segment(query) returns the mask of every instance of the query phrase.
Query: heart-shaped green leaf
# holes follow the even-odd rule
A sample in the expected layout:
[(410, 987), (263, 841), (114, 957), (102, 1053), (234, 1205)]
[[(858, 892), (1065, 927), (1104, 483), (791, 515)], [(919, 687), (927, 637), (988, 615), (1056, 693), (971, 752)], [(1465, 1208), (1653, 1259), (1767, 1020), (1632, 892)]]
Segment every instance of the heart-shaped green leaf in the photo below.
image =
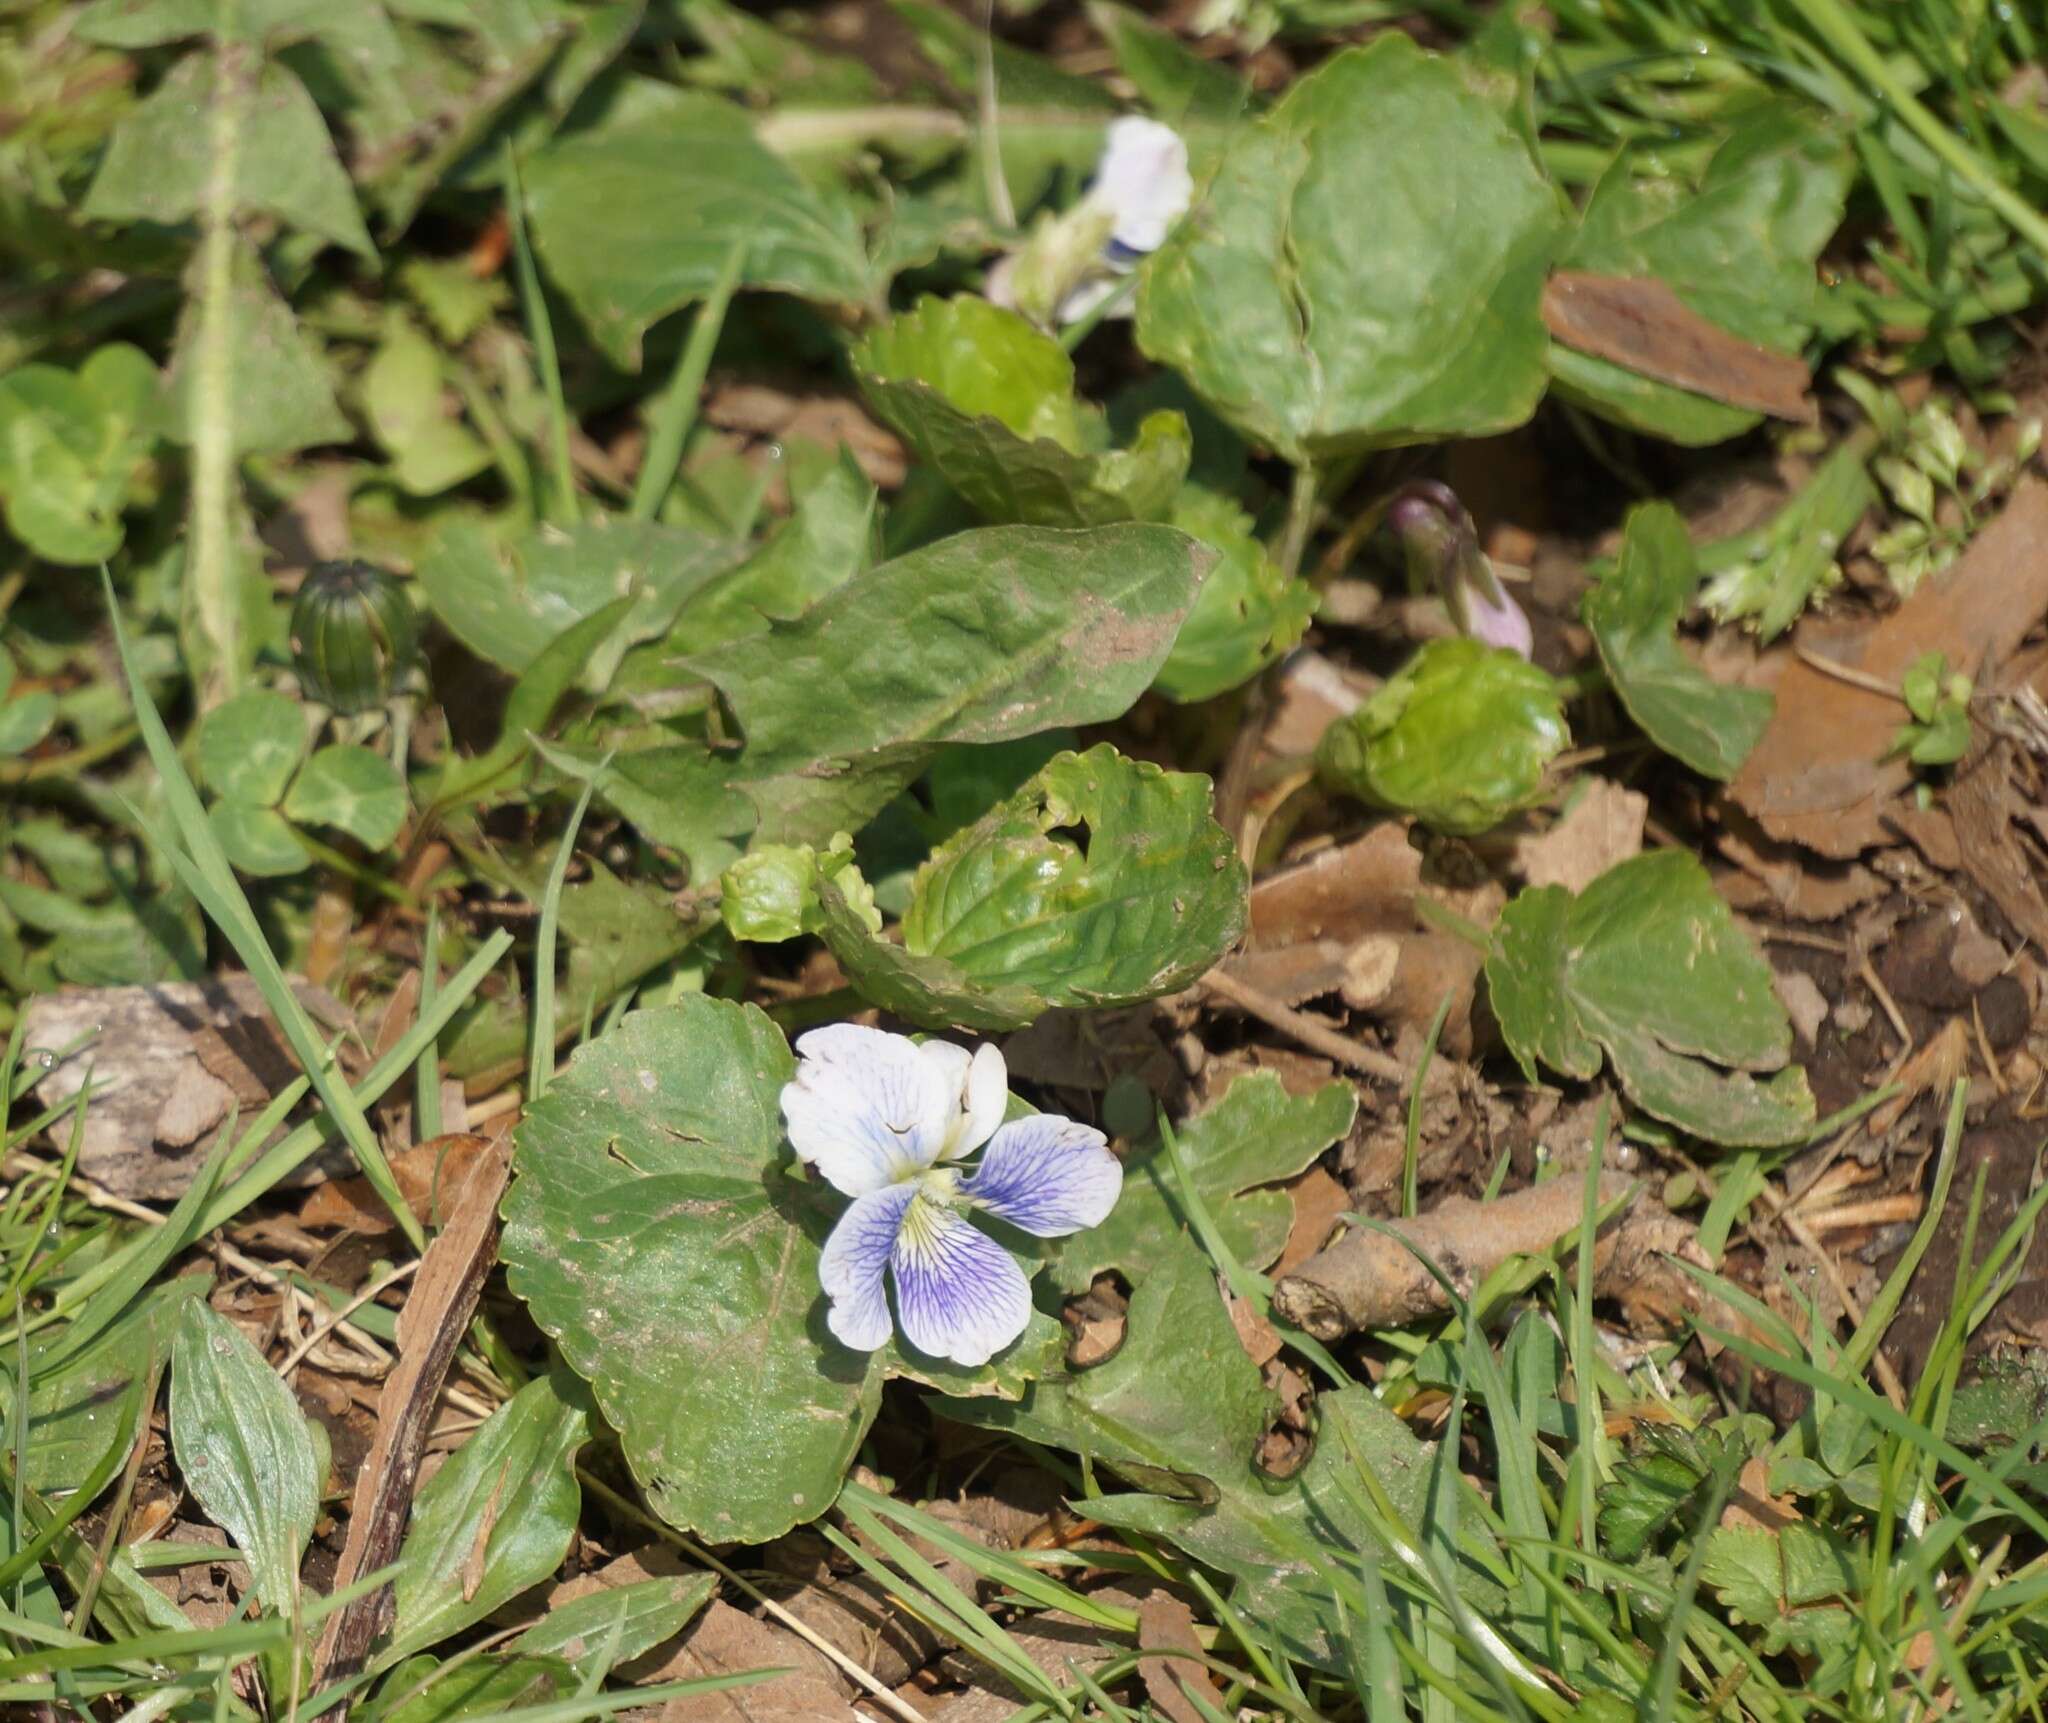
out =
[(894, 1346), (870, 1355), (845, 1349), (826, 1330), (818, 1255), (844, 1200), (824, 1184), (794, 1176), (778, 1104), (796, 1064), (779, 1031), (759, 1010), (693, 994), (672, 1006), (629, 1014), (613, 1032), (585, 1046), (516, 1130), (516, 1169), (502, 1250), (513, 1288), (593, 1389), (651, 1503), (671, 1522), (721, 1541), (762, 1542), (825, 1512), (875, 1413), (885, 1375), (910, 1374), (964, 1396), (1008, 1390), (1056, 1356), (1059, 1327), (1041, 1315), (1011, 1349), (976, 1371), (905, 1358)]
[[(1815, 260), (1840, 223), (1854, 160), (1840, 132), (1810, 109), (1782, 104), (1762, 106), (1736, 122), (1695, 185), (1630, 151), (1620, 154), (1597, 183), (1559, 263), (1597, 274), (1662, 279), (1692, 309), (1742, 339), (1784, 352), (1796, 352), (1811, 331), (1816, 297)], [(1628, 427), (1690, 446), (1720, 442), (1756, 425), (1760, 415), (1642, 375), (1613, 361), (1553, 343), (1549, 361), (1560, 394)]]
[(715, 97), (673, 95), (658, 111), (562, 137), (535, 156), (525, 174), (528, 209), (537, 249), (546, 267), (606, 351), (624, 368), (637, 368), (641, 335), (652, 322), (710, 293), (735, 242), (746, 242), (740, 283), (838, 304), (866, 305), (872, 296), (868, 265), (853, 207), (847, 200), (807, 180), (756, 142), (744, 111)]
[(1697, 560), (1683, 521), (1668, 503), (1638, 506), (1626, 518), (1623, 547), (1613, 569), (1585, 593), (1581, 608), (1614, 689), (1631, 716), (1657, 746), (1709, 778), (1725, 781), (1734, 775), (1768, 726), (1775, 702), (1769, 692), (1715, 682), (1678, 648), (1675, 629), (1698, 586)]
[(1246, 434), (1298, 464), (1353, 451), (1497, 431), (1526, 421), (1544, 390), (1546, 337), (1538, 302), (1560, 223), (1560, 204), (1502, 114), (1466, 83), (1458, 68), (1391, 31), (1367, 47), (1342, 50), (1293, 85), (1273, 110), (1238, 134), (1183, 226), (1146, 266), (1137, 307), (1137, 337), (1146, 354), (1180, 371), (1209, 403)]
[[(1539, 1063), (1583, 1080), (1598, 1075), (1603, 1048), (1625, 1092), (1645, 1111), (1710, 1142), (1758, 1148), (1798, 1141), (1812, 1125), (1816, 1108), (1801, 1068), (1787, 1067), (1792, 1033), (1767, 964), (1746, 940), (1700, 862), (1688, 852), (1665, 849), (1612, 866), (1576, 897), (1558, 885), (1523, 891), (1500, 917), (1486, 967), (1491, 1001), (1506, 1042), (1532, 1083)], [(1779, 1074), (1759, 1083), (1749, 1072)]]
[(1184, 417), (1168, 410), (1147, 415), (1130, 450), (1111, 451), (1101, 412), (1075, 399), (1072, 362), (1059, 344), (1016, 313), (969, 295), (949, 300), (927, 297), (913, 310), (873, 329), (852, 355), (856, 373), (872, 407), (987, 520), (1063, 526), (1093, 525), (1163, 514), (1186, 473), (1193, 446)]

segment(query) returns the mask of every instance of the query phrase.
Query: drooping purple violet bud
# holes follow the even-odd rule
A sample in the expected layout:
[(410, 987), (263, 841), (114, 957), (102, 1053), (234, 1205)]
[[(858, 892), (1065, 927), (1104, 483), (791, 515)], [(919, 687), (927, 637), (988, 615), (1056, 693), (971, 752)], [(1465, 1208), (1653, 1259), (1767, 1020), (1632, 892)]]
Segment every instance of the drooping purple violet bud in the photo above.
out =
[(1479, 544), (1473, 522), (1453, 491), (1439, 480), (1415, 480), (1403, 486), (1388, 506), (1387, 522), (1401, 543), (1411, 583), (1417, 590), (1438, 589), (1460, 633), (1529, 659), (1534, 641), (1529, 620), (1501, 585)]

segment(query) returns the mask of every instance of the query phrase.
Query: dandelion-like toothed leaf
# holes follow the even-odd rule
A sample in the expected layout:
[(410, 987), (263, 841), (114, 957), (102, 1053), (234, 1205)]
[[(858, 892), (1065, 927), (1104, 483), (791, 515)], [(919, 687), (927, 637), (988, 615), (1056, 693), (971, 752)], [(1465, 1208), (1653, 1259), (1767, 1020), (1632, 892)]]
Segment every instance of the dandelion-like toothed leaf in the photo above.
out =
[(1122, 1184), (1122, 1168), (1100, 1131), (1057, 1116), (1041, 1115), (1007, 1124), (991, 1140), (976, 1171), (962, 1185), (963, 1194), (1010, 1224), (1039, 1237), (1060, 1237), (1101, 1223), (1115, 1206)]

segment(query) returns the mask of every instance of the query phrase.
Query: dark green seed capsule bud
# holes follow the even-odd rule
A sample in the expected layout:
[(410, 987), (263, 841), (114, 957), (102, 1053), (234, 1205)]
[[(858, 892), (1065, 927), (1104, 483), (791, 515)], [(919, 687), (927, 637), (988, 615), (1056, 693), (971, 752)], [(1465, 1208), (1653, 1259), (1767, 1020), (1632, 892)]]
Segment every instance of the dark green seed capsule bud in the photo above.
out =
[(305, 695), (347, 716), (384, 704), (413, 659), (418, 639), (418, 617), (402, 583), (384, 570), (362, 561), (315, 564), (304, 580), (291, 615), (291, 648)]

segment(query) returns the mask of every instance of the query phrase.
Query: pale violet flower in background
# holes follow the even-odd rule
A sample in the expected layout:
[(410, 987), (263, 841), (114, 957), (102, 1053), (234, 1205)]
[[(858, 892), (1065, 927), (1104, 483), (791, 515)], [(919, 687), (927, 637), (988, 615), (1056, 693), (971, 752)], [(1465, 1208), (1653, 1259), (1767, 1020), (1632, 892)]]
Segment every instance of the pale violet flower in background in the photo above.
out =
[[(1042, 220), (1022, 249), (1000, 261), (987, 278), (988, 298), (1043, 322), (1074, 323), (1090, 315), (1123, 285), (1123, 278), (1161, 244), (1191, 205), (1194, 189), (1185, 142), (1173, 128), (1142, 116), (1124, 116), (1111, 123), (1088, 191), (1075, 206), (1057, 220)], [(1113, 315), (1128, 315), (1128, 292)]]
[[(1032, 1314), (1028, 1278), (1011, 1254), (967, 1217), (977, 1207), (1039, 1238), (1062, 1236), (1097, 1224), (1109, 1214), (1121, 1190), (1122, 1169), (1100, 1131), (1051, 1114), (1004, 1123), (1008, 1078), (1001, 1053), (991, 1044), (975, 1050), (844, 1024), (810, 1031), (795, 1042), (799, 1069), (780, 1097), (787, 1133), (798, 1157), (853, 1201), (827, 1240), (819, 1270), (832, 1334), (851, 1349), (875, 1350), (892, 1332), (884, 1273), (895, 1288), (897, 1320), (910, 1346), (932, 1357), (978, 1367), (1018, 1338)], [(978, 1149), (983, 1152), (971, 1168), (961, 1163)]]
[(1088, 197), (1114, 218), (1104, 257), (1114, 266), (1127, 268), (1159, 248), (1191, 203), (1194, 190), (1186, 144), (1171, 127), (1143, 117), (1127, 115), (1111, 123)]
[(1402, 546), (1412, 588), (1420, 592), (1433, 586), (1441, 593), (1454, 624), (1468, 636), (1527, 659), (1532, 656), (1533, 634), (1529, 619), (1503, 587), (1479, 543), (1472, 519), (1450, 487), (1436, 480), (1415, 480), (1402, 487), (1387, 507), (1387, 523)]

